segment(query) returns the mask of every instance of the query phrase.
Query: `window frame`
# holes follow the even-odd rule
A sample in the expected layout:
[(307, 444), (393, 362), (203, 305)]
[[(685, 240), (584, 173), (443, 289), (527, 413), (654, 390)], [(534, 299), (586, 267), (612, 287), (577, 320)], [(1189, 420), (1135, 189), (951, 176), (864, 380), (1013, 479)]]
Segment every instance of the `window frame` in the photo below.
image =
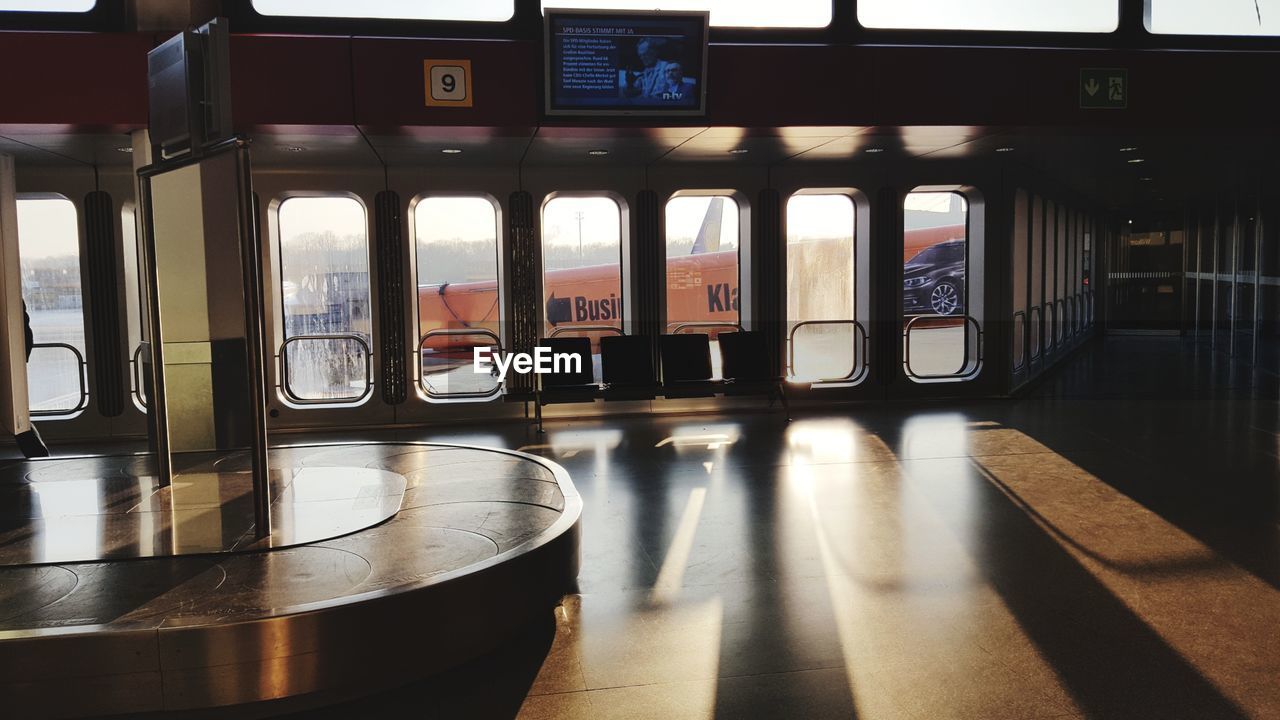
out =
[[(855, 323), (855, 338), (857, 332), (863, 333), (863, 346), (854, 348), (854, 366), (850, 374), (844, 378), (816, 380), (795, 380), (790, 361), (793, 352), (790, 345), (792, 335), (789, 303), (784, 302), (783, 321), (788, 327), (784, 341), (787, 353), (787, 380), (805, 383), (812, 389), (845, 388), (859, 386), (869, 377), (870, 363), (870, 342), (868, 325), (871, 321), (870, 272), (870, 201), (865, 193), (854, 187), (800, 187), (788, 194), (782, 204), (782, 219), (784, 276), (782, 280), (784, 298), (789, 298), (791, 289), (787, 286), (790, 259), (789, 255), (790, 237), (788, 230), (788, 213), (791, 200), (798, 196), (843, 196), (850, 201), (853, 213), (852, 242), (852, 318), (847, 318)], [(827, 322), (843, 322), (842, 318)]]
[[(365, 405), (377, 394), (377, 369), (375, 361), (377, 322), (376, 262), (374, 256), (374, 230), (368, 205), (360, 195), (351, 191), (300, 190), (282, 192), (270, 202), (268, 213), (271, 244), (273, 283), (270, 291), (278, 294), (276, 303), (263, 303), (277, 319), (277, 332), (273, 334), (268, 353), (274, 365), (276, 397), (288, 408), (298, 410), (328, 408), (347, 408)], [(364, 216), (365, 260), (369, 277), (370, 337), (365, 346), (367, 387), (357, 399), (309, 399), (295, 397), (288, 387), (286, 346), (290, 339), (288, 332), (288, 315), (285, 310), (283, 284), (285, 263), (280, 209), (291, 199), (343, 198), (354, 200), (359, 204)]]
[[(83, 392), (75, 408), (42, 411), (38, 410), (30, 411), (32, 418), (44, 421), (68, 421), (81, 417), (89, 410), (93, 394), (90, 369), (91, 324), (88, 312), (85, 283), (87, 275), (84, 271), (85, 255), (85, 242), (83, 208), (79, 203), (61, 192), (17, 192), (15, 196), (15, 206), (24, 201), (46, 201), (51, 200), (67, 202), (71, 206), (75, 216), (76, 240), (76, 260), (79, 267), (79, 289), (80, 301), (81, 337), (84, 348), (76, 353), (81, 363), (80, 372), (80, 385)], [(19, 262), (21, 267), (22, 239), (19, 232), (18, 240)], [(33, 331), (34, 343), (41, 344), (40, 339)], [(30, 382), (28, 373), (28, 404), (30, 404)]]
[(750, 202), (745, 192), (728, 188), (697, 188), (677, 190), (668, 195), (661, 205), (663, 235), (660, 242), (663, 250), (662, 319), (662, 330), (665, 335), (672, 324), (669, 319), (667, 276), (667, 240), (668, 224), (666, 220), (667, 208), (671, 201), (683, 197), (727, 197), (735, 202), (738, 226), (736, 270), (738, 295), (737, 326), (743, 329), (749, 328), (751, 320), (751, 299), (750, 284), (751, 272), (749, 244), (750, 240)]
[(615, 322), (621, 334), (627, 334), (632, 327), (632, 315), (629, 247), (630, 237), (630, 219), (628, 203), (622, 195), (610, 190), (549, 191), (543, 198), (539, 206), (537, 216), (538, 246), (537, 306), (539, 319), (538, 338), (547, 338), (547, 323), (545, 302), (547, 269), (545, 255), (545, 227), (544, 220), (547, 206), (555, 199), (607, 198), (615, 203), (619, 212), (619, 258), (618, 262), (622, 311)]
[[(899, 206), (900, 218), (905, 219), (907, 197), (914, 193), (947, 193), (959, 195), (965, 203), (965, 275), (963, 292), (964, 312), (953, 317), (963, 318), (964, 338), (964, 361), (955, 372), (947, 374), (920, 374), (910, 370), (910, 354), (909, 335), (914, 318), (909, 320), (903, 306), (902, 287), (897, 288), (899, 315), (901, 319), (901, 334), (903, 358), (900, 372), (909, 381), (918, 385), (938, 383), (961, 383), (976, 380), (981, 376), (985, 365), (985, 347), (987, 340), (984, 329), (985, 311), (984, 294), (986, 290), (985, 273), (986, 251), (986, 202), (983, 193), (973, 184), (943, 184), (929, 183), (909, 187), (902, 194)], [(905, 242), (905, 221), (900, 225), (903, 234), (899, 241)]]
[(421, 348), (422, 342), (419, 294), (420, 279), (419, 272), (419, 260), (420, 243), (417, 233), (418, 205), (427, 200), (437, 198), (461, 198), (486, 200), (494, 210), (495, 234), (495, 258), (498, 322), (498, 335), (500, 347), (506, 348), (510, 342), (507, 324), (506, 302), (508, 298), (504, 257), (506, 238), (503, 209), (500, 201), (492, 194), (483, 190), (425, 190), (409, 200), (407, 219), (410, 243), (412, 299), (413, 306), (411, 312), (414, 341), (410, 350), (413, 360), (410, 364), (414, 373), (414, 384), (420, 399), (430, 403), (446, 404), (491, 402), (502, 397), (505, 387), (504, 383), (498, 383), (493, 391), (485, 394), (433, 394), (427, 390), (422, 368)]

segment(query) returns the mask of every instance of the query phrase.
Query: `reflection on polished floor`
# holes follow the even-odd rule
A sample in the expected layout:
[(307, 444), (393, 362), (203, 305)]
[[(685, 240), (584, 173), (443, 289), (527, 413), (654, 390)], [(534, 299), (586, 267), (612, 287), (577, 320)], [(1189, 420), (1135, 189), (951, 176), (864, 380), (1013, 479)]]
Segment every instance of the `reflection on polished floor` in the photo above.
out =
[(866, 409), (799, 417), (788, 426), (772, 415), (552, 422), (546, 439), (531, 441), (522, 427), (405, 434), (399, 436), (514, 447), (551, 457), (573, 476), (584, 501), (580, 591), (506, 647), (450, 674), (300, 717), (687, 718), (1280, 718), (1280, 403), (1273, 383), (1239, 375), (1221, 360), (1185, 353), (1175, 339), (1100, 340), (1066, 361), (1063, 371), (1020, 401)]
[(383, 470), (359, 467), (292, 467), (285, 452), (275, 451), (270, 472), (272, 533), (266, 538), (256, 538), (248, 454), (233, 453), (192, 462), (177, 473), (171, 485), (161, 486), (153, 456), (137, 455), (18, 461), (0, 467), (0, 566), (187, 555), (286, 547), (338, 537), (384, 522), (398, 511), (407, 485), (403, 476)]

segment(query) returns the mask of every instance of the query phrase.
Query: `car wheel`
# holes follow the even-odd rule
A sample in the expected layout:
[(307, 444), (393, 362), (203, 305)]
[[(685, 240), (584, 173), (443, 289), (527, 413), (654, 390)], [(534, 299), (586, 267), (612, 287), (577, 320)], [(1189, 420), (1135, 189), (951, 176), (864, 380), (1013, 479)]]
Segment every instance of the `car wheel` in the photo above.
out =
[(961, 297), (960, 290), (956, 283), (951, 280), (945, 279), (938, 282), (930, 294), (930, 304), (935, 314), (942, 315), (954, 315), (961, 311)]

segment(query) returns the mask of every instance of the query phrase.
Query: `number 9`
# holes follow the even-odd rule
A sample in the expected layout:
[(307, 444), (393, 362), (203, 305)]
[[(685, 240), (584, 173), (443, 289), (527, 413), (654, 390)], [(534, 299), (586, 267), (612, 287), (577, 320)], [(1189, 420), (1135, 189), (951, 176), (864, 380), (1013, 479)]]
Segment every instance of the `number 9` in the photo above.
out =
[(453, 74), (444, 74), (441, 78), (441, 83), (443, 88), (446, 93), (452, 93), (455, 91), (457, 83)]

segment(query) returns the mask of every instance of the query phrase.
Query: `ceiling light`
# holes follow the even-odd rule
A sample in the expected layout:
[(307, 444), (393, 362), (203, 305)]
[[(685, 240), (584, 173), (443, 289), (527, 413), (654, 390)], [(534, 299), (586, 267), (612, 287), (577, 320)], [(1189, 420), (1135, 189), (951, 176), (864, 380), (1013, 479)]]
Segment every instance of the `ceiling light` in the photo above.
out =
[(119, 146), (114, 149), (118, 152), (127, 153), (131, 153), (134, 151), (132, 146)]
[(1137, 150), (1139, 148), (1130, 146), (1131, 147), (1123, 147), (1118, 150), (1121, 152), (1132, 152)]
[(871, 153), (879, 153), (883, 152), (883, 148), (876, 148), (872, 147), (874, 148), (867, 148), (864, 152)]
[(441, 150), (441, 153), (450, 155), (461, 154), (463, 151), (457, 148), (445, 148)]
[(609, 154), (609, 151), (604, 149), (596, 149), (590, 150), (587, 154), (591, 156), (605, 156)]
[(1154, 179), (1151, 177), (1140, 177), (1139, 180), (1142, 181), (1150, 181)]
[(745, 148), (736, 148), (728, 151), (730, 154), (734, 154), (736, 155), (741, 154), (745, 154), (749, 152), (749, 150)]
[(1127, 163), (1132, 164), (1136, 164), (1140, 163), (1145, 162), (1145, 160), (1141, 158), (1135, 158), (1127, 160)]
[(301, 146), (291, 145), (277, 145), (276, 149), (284, 152), (295, 153), (299, 153), (303, 152), (307, 149)]
[(999, 153), (1005, 153), (1014, 151), (1016, 149), (1013, 147), (998, 147), (995, 151)]

